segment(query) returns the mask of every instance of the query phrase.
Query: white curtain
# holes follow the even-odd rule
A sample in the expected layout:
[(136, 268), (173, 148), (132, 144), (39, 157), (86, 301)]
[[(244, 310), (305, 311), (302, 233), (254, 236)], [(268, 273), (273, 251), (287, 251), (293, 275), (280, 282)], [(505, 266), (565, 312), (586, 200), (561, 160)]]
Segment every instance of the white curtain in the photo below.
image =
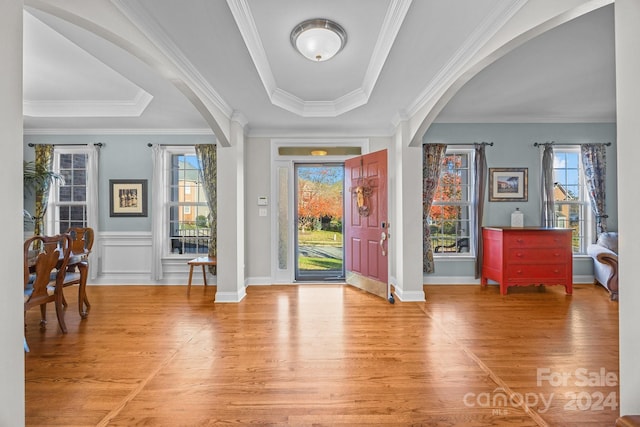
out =
[[(98, 242), (99, 238), (99, 205), (98, 194), (99, 160), (100, 146), (96, 144), (90, 144), (89, 147), (87, 171), (87, 186), (88, 184), (87, 199), (88, 211), (87, 226), (93, 228), (94, 232), (94, 240), (92, 254), (89, 255), (90, 265), (97, 266), (96, 260), (100, 254), (96, 254), (96, 250), (100, 247)], [(95, 279), (97, 276), (97, 268), (89, 268), (90, 279)]]
[(151, 195), (152, 241), (151, 276), (152, 280), (161, 280), (163, 277), (162, 260), (163, 252), (165, 215), (164, 200), (163, 196), (166, 186), (165, 148), (155, 144), (152, 148), (152, 161), (153, 167)]

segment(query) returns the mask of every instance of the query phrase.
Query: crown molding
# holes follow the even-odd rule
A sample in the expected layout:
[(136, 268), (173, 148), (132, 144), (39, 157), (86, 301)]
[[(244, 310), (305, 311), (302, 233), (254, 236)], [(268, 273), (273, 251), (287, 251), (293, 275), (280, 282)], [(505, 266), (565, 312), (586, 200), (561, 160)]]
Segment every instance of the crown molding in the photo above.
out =
[(407, 114), (405, 110), (400, 110), (395, 114), (391, 121), (391, 124), (394, 129), (398, 127), (402, 122), (407, 122), (410, 118), (408, 114)]
[(362, 88), (368, 99), (373, 90), (403, 22), (413, 0), (393, 0), (390, 4), (383, 22), (382, 28), (375, 46), (363, 81)]
[(385, 138), (392, 137), (396, 131), (390, 125), (377, 129), (366, 129), (356, 128), (346, 130), (342, 129), (334, 131), (327, 131), (326, 129), (306, 130), (302, 131), (294, 129), (283, 129), (249, 128), (245, 136), (253, 138), (295, 139), (299, 141), (312, 138), (316, 143), (318, 139), (329, 139), (331, 140), (349, 138), (370, 138), (374, 137)]
[(140, 87), (134, 98), (129, 100), (116, 100), (112, 101), (96, 100), (61, 100), (35, 101), (23, 100), (23, 115), (30, 117), (39, 117), (43, 118), (50, 117), (140, 117), (147, 107), (153, 98), (153, 96), (142, 89)]
[(277, 89), (277, 85), (269, 64), (266, 53), (260, 37), (252, 14), (249, 6), (246, 0), (227, 0), (228, 5), (251, 57), (265, 89), (270, 98)]
[(248, 120), (244, 114), (243, 114), (239, 111), (235, 110), (232, 115), (230, 120), (237, 123), (243, 128), (245, 128), (248, 124)]
[(501, 115), (489, 115), (481, 117), (474, 115), (468, 117), (462, 116), (458, 116), (447, 119), (437, 119), (433, 123), (450, 124), (472, 123), (475, 124), (518, 124), (522, 123), (533, 124), (558, 124), (581, 123), (616, 123), (616, 117), (591, 116), (563, 114), (564, 115), (542, 115), (518, 114), (509, 116)]
[(392, 0), (387, 10), (381, 31), (375, 46), (361, 86), (334, 100), (324, 101), (304, 100), (278, 87), (261, 40), (247, 0), (226, 0), (256, 68), (266, 92), (272, 104), (302, 117), (336, 117), (361, 106), (366, 104), (375, 85), (404, 19), (413, 0)]
[(209, 128), (203, 129), (123, 129), (103, 129), (97, 128), (93, 129), (89, 128), (78, 129), (46, 128), (38, 129), (23, 129), (23, 135), (214, 135), (213, 131)]

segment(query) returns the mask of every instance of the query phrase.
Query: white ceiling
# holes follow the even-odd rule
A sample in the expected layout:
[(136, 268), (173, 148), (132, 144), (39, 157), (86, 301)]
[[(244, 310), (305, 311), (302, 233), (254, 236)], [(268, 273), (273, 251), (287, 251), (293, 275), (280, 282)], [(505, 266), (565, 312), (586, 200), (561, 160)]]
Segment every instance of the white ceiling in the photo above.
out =
[[(349, 0), (230, 0), (224, 1), (192, 0), (187, 3), (168, 0), (111, 0), (163, 52), (211, 92), (225, 113), (244, 117), (249, 135), (390, 135), (396, 119), (410, 115), (446, 70), (453, 69), (498, 30), (514, 11), (515, 0)], [(24, 92), (25, 132), (207, 132), (208, 123), (176, 87), (139, 59), (94, 34), (31, 7), (25, 12)], [(615, 122), (615, 90), (613, 8), (611, 4), (532, 39), (483, 70), (457, 93), (437, 118), (436, 122)], [(319, 17), (334, 19), (349, 33), (346, 48), (330, 61), (315, 63), (300, 56), (289, 43), (290, 30), (302, 20)]]

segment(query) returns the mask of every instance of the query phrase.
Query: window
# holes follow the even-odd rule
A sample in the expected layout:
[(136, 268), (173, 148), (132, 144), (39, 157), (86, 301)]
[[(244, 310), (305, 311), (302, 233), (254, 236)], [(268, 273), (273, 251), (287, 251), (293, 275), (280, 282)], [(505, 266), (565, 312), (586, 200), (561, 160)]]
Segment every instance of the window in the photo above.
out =
[(52, 188), (47, 213), (47, 234), (57, 234), (65, 231), (71, 227), (87, 227), (88, 217), (88, 178), (89, 151), (83, 146), (82, 148), (54, 148), (54, 171), (60, 174), (64, 179), (64, 183), (56, 182)]
[(473, 150), (463, 149), (447, 149), (441, 168), (439, 182), (429, 216), (429, 223), (433, 250), (435, 254), (456, 256), (462, 253), (469, 255), (472, 229), (472, 210)]
[(554, 220), (557, 227), (569, 228), (573, 229), (573, 253), (585, 253), (587, 245), (590, 241), (592, 218), (590, 204), (586, 190), (579, 146), (573, 147), (554, 147), (554, 197), (555, 211)]
[(170, 251), (175, 254), (206, 254), (208, 250), (210, 231), (208, 220), (209, 210), (203, 187), (200, 180), (200, 172), (199, 165), (194, 148), (181, 148), (179, 153), (176, 149), (167, 151), (167, 159), (170, 166), (168, 177), (168, 224), (170, 247)]

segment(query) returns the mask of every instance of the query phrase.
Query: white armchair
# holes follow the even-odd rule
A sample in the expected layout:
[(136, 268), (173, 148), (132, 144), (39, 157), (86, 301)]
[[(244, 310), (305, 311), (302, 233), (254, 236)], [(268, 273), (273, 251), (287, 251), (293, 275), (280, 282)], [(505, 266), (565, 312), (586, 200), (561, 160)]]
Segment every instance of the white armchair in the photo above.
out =
[(597, 242), (587, 247), (587, 252), (594, 260), (594, 275), (595, 283), (604, 286), (610, 293), (611, 301), (618, 301), (618, 232), (605, 232), (600, 235)]

